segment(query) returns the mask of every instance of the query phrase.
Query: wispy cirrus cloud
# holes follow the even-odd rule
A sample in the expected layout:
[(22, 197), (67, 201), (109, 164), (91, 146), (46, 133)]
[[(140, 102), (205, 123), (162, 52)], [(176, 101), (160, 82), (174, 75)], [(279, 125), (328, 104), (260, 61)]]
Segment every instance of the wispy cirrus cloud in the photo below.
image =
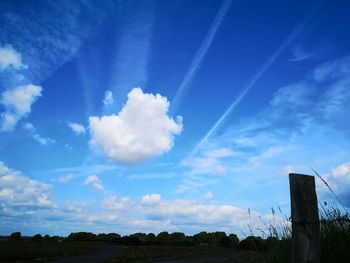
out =
[[(40, 83), (67, 61), (75, 54), (85, 39), (98, 24), (103, 20), (114, 5), (113, 1), (108, 1), (99, 4), (89, 1), (82, 1), (78, 0), (73, 2), (69, 1), (35, 3), (24, 3), (20, 6), (13, 2), (0, 2), (0, 8), (4, 15), (0, 17), (0, 22), (3, 26), (2, 30), (3, 38), (21, 52), (22, 59), (29, 65), (25, 75), (28, 82)], [(38, 9), (44, 15), (38, 16)], [(93, 21), (84, 17), (94, 17)], [(80, 15), (85, 13), (87, 16)]]
[[(275, 198), (288, 204), (288, 197), (285, 193), (286, 187), (286, 175), (291, 171), (308, 174), (312, 172), (308, 166), (327, 174), (332, 167), (341, 167), (335, 171), (345, 172), (334, 185), (339, 186), (341, 181), (347, 181), (346, 172), (350, 146), (350, 125), (346, 117), (350, 109), (347, 102), (350, 98), (350, 57), (343, 57), (317, 66), (301, 80), (282, 87), (277, 90), (266, 107), (257, 113), (248, 118), (238, 119), (219, 136), (211, 137), (211, 141), (198, 151), (194, 158), (204, 158), (206, 152), (226, 147), (233, 153), (220, 162), (227, 167), (226, 177), (221, 180), (230, 185), (240, 185), (240, 191), (261, 192), (262, 184), (273, 189)], [(180, 183), (179, 187), (186, 190), (201, 189), (217, 185), (215, 172), (193, 177), (189, 176)], [(339, 193), (343, 194), (346, 190), (342, 189)], [(271, 202), (276, 202), (270, 195)], [(331, 181), (337, 177), (331, 176)], [(190, 174), (191, 170), (186, 171)]]
[(44, 137), (36, 131), (36, 129), (32, 123), (31, 123), (28, 122), (24, 124), (23, 127), (25, 130), (29, 131), (33, 139), (39, 143), (40, 144), (44, 146), (46, 146), (55, 143), (55, 140), (47, 137)]
[(259, 69), (253, 74), (249, 80), (243, 87), (231, 104), (204, 136), (195, 146), (190, 153), (189, 157), (193, 156), (208, 140), (221, 126), (226, 119), (231, 113), (240, 103), (251, 89), (253, 88), (255, 84), (273, 64), (275, 61), (304, 29), (311, 20), (315, 14), (323, 4), (325, 2), (321, 2), (295, 27), (287, 37), (281, 44), (271, 55)]
[(171, 112), (175, 112), (181, 103), (189, 88), (196, 73), (200, 68), (204, 58), (211, 45), (220, 26), (223, 20), (231, 5), (232, 0), (224, 0), (221, 5), (208, 31), (199, 48), (195, 54), (189, 68), (184, 77), (172, 101), (171, 106)]
[(121, 32), (116, 32), (114, 50), (110, 78), (108, 82), (108, 86), (115, 96), (115, 106), (110, 109), (115, 110), (123, 104), (123, 101), (129, 91), (135, 87), (144, 87), (149, 78), (148, 69), (149, 58), (151, 50), (151, 45), (156, 9), (154, 1), (149, 1), (144, 5), (134, 5), (134, 9), (130, 9), (130, 6), (123, 4), (119, 5), (121, 14), (126, 9), (128, 9), (128, 15), (122, 15), (120, 18), (120, 23), (124, 26), (120, 28)]

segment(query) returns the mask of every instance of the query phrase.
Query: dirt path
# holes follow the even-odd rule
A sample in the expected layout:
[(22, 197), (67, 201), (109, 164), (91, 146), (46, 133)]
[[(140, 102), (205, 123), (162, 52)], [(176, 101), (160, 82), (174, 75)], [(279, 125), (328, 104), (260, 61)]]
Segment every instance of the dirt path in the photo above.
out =
[(106, 259), (115, 255), (119, 254), (124, 249), (111, 245), (112, 244), (109, 244), (102, 246), (95, 249), (85, 254), (74, 256), (65, 257), (57, 259), (42, 261), (42, 263), (82, 263), (80, 262), (89, 263), (96, 263), (101, 262)]

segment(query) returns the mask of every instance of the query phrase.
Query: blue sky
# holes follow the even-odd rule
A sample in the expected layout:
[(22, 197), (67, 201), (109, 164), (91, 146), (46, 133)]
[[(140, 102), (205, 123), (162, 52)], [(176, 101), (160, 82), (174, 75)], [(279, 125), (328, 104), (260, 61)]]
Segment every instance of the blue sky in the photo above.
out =
[[(288, 172), (312, 174), (311, 166), (324, 176), (346, 207), (350, 207), (350, 105), (350, 39), (348, 35), (350, 4), (345, 1), (144, 1), (32, 1), (16, 1), (0, 2), (0, 173), (0, 235), (18, 231), (28, 235), (36, 233), (66, 235), (73, 231), (116, 232), (123, 234), (138, 232), (180, 231), (191, 234), (201, 231), (247, 232), (247, 224), (252, 224), (257, 235), (260, 218), (271, 221), (270, 208), (278, 204), (287, 215), (290, 210)], [(326, 201), (331, 198), (324, 186), (317, 181), (318, 198)]]

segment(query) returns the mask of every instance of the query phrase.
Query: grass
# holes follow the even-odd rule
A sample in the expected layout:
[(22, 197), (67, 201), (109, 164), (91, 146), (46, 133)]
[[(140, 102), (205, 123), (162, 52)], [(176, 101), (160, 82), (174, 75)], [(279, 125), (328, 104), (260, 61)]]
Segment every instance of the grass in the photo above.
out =
[(261, 253), (250, 251), (239, 251), (231, 248), (211, 247), (188, 247), (166, 246), (139, 246), (135, 247), (128, 247), (121, 253), (103, 262), (106, 263), (120, 263), (133, 262), (137, 263), (160, 262), (164, 261), (165, 262), (174, 260), (181, 260), (181, 262), (225, 263), (231, 262), (242, 263), (251, 263), (255, 262), (254, 259), (260, 258)]
[(348, 213), (346, 212), (341, 213), (341, 210), (337, 207), (333, 205), (329, 206), (325, 202), (321, 207), (320, 211), (321, 219), (321, 223), (320, 227), (321, 233), (321, 262), (333, 263), (342, 262), (350, 262), (350, 218)]
[[(319, 205), (320, 224), (321, 263), (337, 263), (350, 262), (350, 215), (337, 195), (326, 181), (315, 170), (310, 167), (321, 181), (334, 196), (337, 202), (330, 205), (325, 202)], [(275, 221), (267, 224), (263, 221), (264, 230), (260, 229), (263, 235), (274, 238), (277, 238), (278, 242), (274, 242), (271, 246), (267, 247), (267, 251), (263, 258), (256, 262), (269, 263), (286, 263), (291, 262), (291, 234), (292, 230), (289, 218), (283, 215), (280, 209), (279, 210), (285, 221), (277, 225)], [(273, 216), (275, 216), (274, 210), (272, 209)]]
[(31, 260), (35, 260), (67, 256), (81, 254), (85, 253), (95, 248), (101, 244), (90, 242), (77, 242), (67, 241), (59, 242), (45, 241), (37, 242), (30, 240), (23, 240), (21, 241), (0, 241), (0, 262), (17, 261)]

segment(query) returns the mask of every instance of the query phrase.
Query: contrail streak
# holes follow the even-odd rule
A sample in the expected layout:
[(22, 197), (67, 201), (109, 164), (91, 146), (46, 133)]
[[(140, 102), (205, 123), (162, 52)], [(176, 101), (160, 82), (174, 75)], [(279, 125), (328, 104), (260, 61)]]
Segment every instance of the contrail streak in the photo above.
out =
[(199, 142), (193, 149), (188, 157), (191, 158), (205, 142), (207, 142), (208, 138), (217, 130), (227, 117), (236, 107), (244, 98), (246, 95), (260, 78), (271, 66), (280, 55), (286, 48), (297, 36), (305, 27), (310, 21), (313, 16), (324, 3), (323, 0), (316, 8), (297, 25), (282, 43), (277, 49), (267, 60), (252, 76), (248, 82), (244, 85), (242, 89), (238, 95), (227, 109), (210, 129), (207, 133)]
[(203, 59), (212, 43), (213, 40), (231, 4), (232, 0), (224, 0), (211, 25), (206, 36), (205, 37), (200, 47), (196, 53), (193, 59), (189, 69), (185, 75), (183, 80), (175, 95), (171, 104), (171, 112), (176, 112), (176, 110), (181, 103), (184, 96), (188, 89), (194, 75), (200, 67)]

